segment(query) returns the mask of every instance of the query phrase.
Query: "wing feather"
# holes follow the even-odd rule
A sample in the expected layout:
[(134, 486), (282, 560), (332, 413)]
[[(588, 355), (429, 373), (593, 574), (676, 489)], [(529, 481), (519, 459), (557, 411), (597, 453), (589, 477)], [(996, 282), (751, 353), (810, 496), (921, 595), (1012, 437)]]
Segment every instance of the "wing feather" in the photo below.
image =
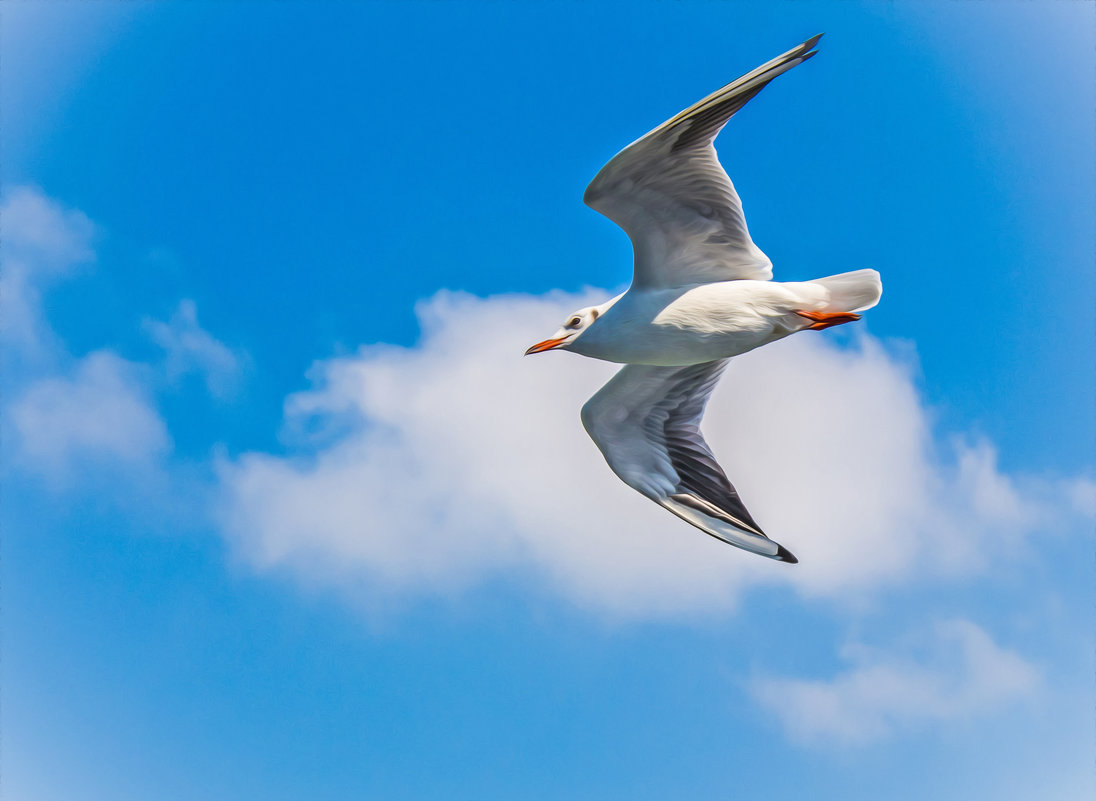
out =
[(582, 407), (582, 422), (610, 467), (625, 483), (711, 535), (729, 543), (785, 562), (795, 559), (784, 547), (770, 541), (750, 514), (700, 432), (699, 425), (710, 396), (729, 359), (682, 367), (626, 365)]
[(635, 256), (633, 286), (650, 288), (739, 279), (769, 280), (772, 276), (770, 260), (751, 240), (738, 194), (719, 161), (712, 141), (729, 119), (774, 78), (813, 56), (820, 34), (732, 82), (672, 118), (626, 148), (609, 161), (587, 187), (584, 202), (621, 226), (632, 240)]

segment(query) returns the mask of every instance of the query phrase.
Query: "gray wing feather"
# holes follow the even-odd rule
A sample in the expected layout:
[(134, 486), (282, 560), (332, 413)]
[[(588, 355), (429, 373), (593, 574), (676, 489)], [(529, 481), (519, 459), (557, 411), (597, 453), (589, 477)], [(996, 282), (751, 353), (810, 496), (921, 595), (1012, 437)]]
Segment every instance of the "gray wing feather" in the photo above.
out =
[(664, 367), (644, 365), (627, 365), (583, 406), (582, 413), (583, 424), (613, 471), (628, 485), (659, 503), (669, 497), (688, 504), (754, 535), (765, 536), (744, 505), (701, 434), (699, 424), (708, 400), (728, 361), (724, 359), (685, 367)]
[(812, 56), (820, 34), (736, 80), (670, 119), (620, 152), (606, 164), (585, 190), (584, 202), (618, 224), (631, 238), (635, 254), (634, 287), (662, 287), (746, 278), (766, 281), (772, 277), (771, 262), (750, 238), (739, 196), (719, 161), (712, 141), (732, 115), (776, 77)]

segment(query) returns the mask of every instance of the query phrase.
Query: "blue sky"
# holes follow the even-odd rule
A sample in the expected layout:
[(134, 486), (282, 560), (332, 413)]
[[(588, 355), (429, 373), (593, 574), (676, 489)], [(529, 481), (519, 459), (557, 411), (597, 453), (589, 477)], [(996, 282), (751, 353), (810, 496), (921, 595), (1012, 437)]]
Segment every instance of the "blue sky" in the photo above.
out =
[[(9, 799), (674, 798), (703, 795), (812, 799), (1092, 797), (1093, 585), (1096, 179), (1091, 3), (291, 3), (8, 3), (0, 11), (4, 366), (3, 535), (3, 789)], [(519, 358), (574, 308), (609, 297), (630, 279), (626, 236), (580, 202), (583, 187), (613, 152), (706, 93), (821, 30), (820, 56), (779, 79), (733, 120), (716, 144), (778, 279), (801, 280), (865, 266), (881, 270), (885, 296), (859, 326), (794, 338), (735, 361), (712, 402), (705, 431), (758, 520), (803, 560), (792, 568), (720, 547), (617, 483), (579, 426), (578, 408), (612, 370), (567, 354)]]

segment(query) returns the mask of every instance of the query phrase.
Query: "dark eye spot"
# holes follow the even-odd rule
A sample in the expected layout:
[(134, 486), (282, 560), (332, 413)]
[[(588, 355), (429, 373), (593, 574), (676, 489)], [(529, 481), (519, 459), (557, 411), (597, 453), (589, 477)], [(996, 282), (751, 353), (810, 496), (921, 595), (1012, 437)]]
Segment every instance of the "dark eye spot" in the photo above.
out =
[(578, 327), (581, 323), (581, 318), (577, 316), (574, 317), (568, 322), (567, 327), (572, 328)]

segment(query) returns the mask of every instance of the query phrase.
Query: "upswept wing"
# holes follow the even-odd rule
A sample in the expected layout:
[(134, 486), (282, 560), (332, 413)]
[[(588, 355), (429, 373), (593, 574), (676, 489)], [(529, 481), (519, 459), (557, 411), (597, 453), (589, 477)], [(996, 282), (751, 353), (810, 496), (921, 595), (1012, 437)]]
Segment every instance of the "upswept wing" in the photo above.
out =
[(782, 561), (797, 562), (790, 552), (768, 538), (753, 519), (699, 431), (699, 424), (709, 398), (729, 359), (682, 367), (626, 365), (582, 407), (582, 423), (611, 468), (625, 483), (707, 533), (730, 544)]
[(738, 194), (719, 161), (712, 141), (729, 119), (774, 78), (813, 56), (821, 33), (731, 83), (688, 108), (621, 151), (603, 167), (586, 189), (584, 202), (622, 227), (632, 240), (635, 257), (633, 286), (640, 288), (669, 287), (738, 279), (770, 280), (772, 276), (771, 262), (750, 238)]

